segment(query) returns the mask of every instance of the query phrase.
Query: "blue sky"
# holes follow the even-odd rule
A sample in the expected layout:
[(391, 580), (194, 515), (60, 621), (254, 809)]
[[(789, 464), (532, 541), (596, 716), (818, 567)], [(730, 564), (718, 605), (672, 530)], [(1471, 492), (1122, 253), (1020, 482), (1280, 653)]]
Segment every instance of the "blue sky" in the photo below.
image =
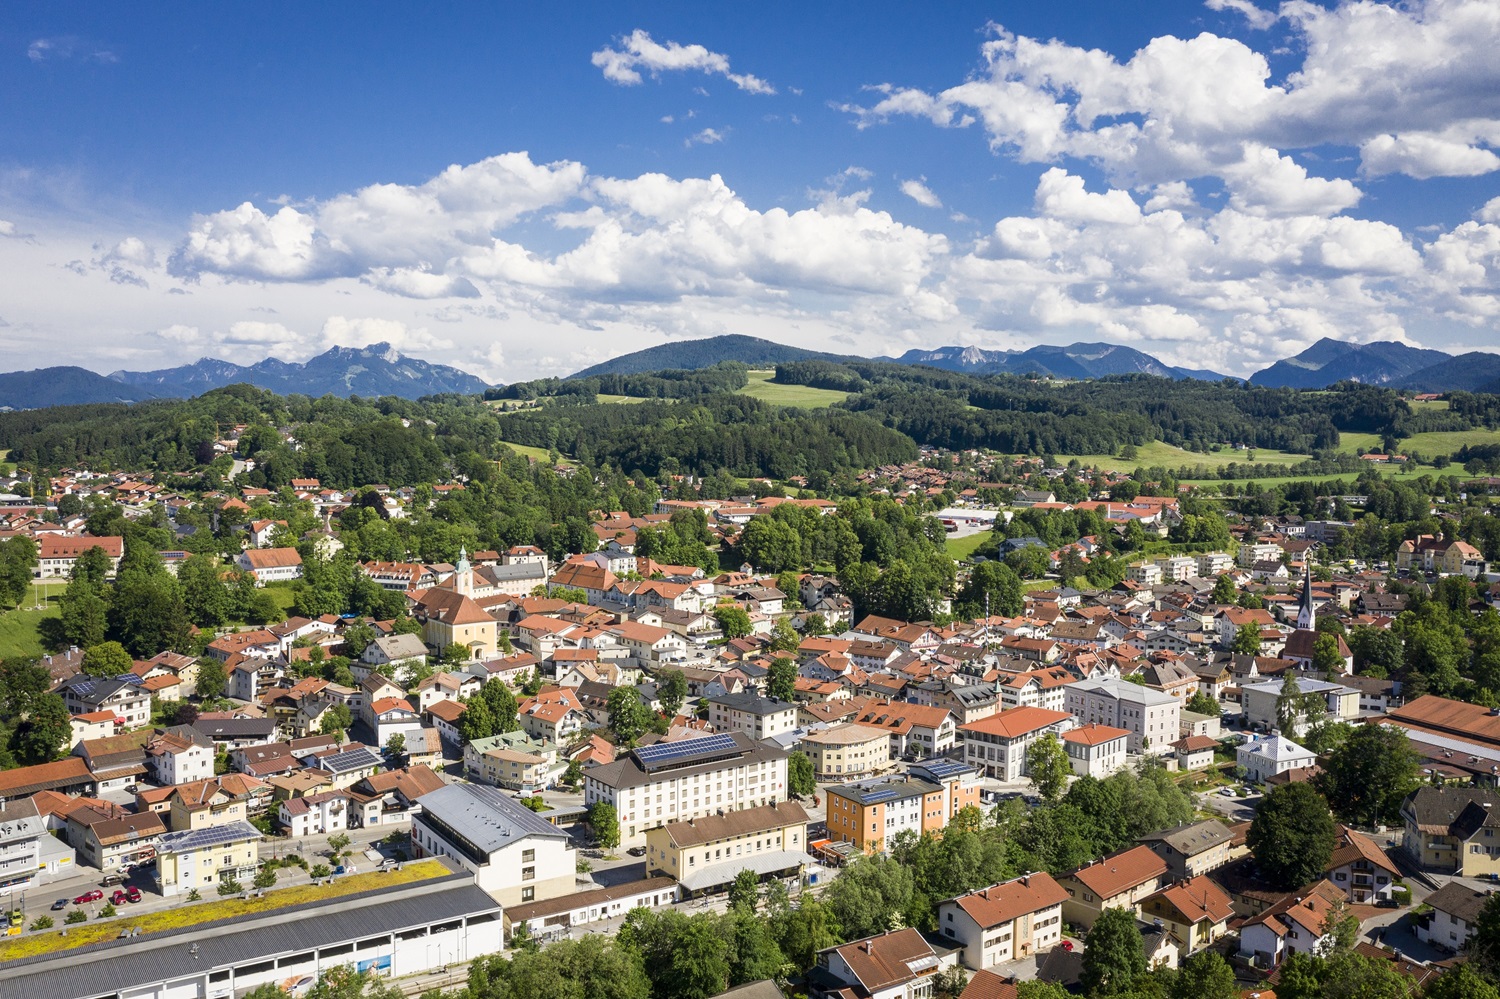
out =
[(199, 357), (303, 359), (332, 345), (385, 341), (500, 381), (567, 372), (611, 355), (671, 339), (738, 332), (866, 355), (956, 343), (1008, 348), (1091, 339), (1129, 344), (1176, 363), (1244, 374), (1323, 337), (1403, 340), (1451, 350), (1500, 348), (1500, 67), (1500, 8), (1489, 0), (1324, 4), (1209, 0), (1205, 3), (659, 4), (494, 5), (294, 4), (226, 5), (0, 5), (0, 366), (163, 367)]

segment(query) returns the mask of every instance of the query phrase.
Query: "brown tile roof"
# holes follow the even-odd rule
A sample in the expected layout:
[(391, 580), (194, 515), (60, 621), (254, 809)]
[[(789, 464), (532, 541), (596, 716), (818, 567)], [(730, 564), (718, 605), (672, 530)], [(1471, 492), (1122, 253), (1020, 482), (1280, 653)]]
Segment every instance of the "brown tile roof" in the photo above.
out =
[(1145, 846), (1137, 846), (1079, 869), (1068, 876), (1082, 884), (1102, 900), (1106, 900), (1153, 880), (1166, 877), (1167, 866), (1164, 860)]
[(799, 803), (787, 801), (746, 809), (742, 809), (686, 821), (667, 823), (664, 827), (672, 843), (679, 847), (687, 847), (783, 828), (789, 825), (808, 822), (808, 816)]
[(1094, 746), (1116, 739), (1126, 737), (1130, 734), (1127, 730), (1096, 723), (1093, 723), (1070, 730), (1060, 737), (1066, 742), (1076, 743), (1081, 745)]
[(983, 929), (1010, 923), (1020, 916), (1036, 912), (1062, 903), (1069, 897), (1067, 891), (1046, 873), (1036, 873), (968, 893), (952, 900)]
[(1148, 904), (1151, 899), (1159, 899), (1168, 903), (1191, 922), (1208, 919), (1214, 922), (1227, 922), (1234, 914), (1231, 899), (1225, 891), (1204, 874), (1192, 879), (1177, 882), (1156, 893), (1142, 904)]
[(59, 761), (14, 769), (0, 773), (0, 800), (31, 795), (39, 791), (49, 791), (83, 782), (91, 782), (92, 778), (86, 762), (80, 757), (71, 756)]
[(980, 970), (974, 972), (968, 983), (960, 994), (959, 999), (1018, 999), (1018, 984), (989, 970)]
[[(885, 933), (878, 936), (852, 942), (836, 948), (837, 952), (847, 965), (867, 994), (871, 995), (922, 976), (926, 971), (913, 972), (911, 965), (925, 958), (934, 958), (933, 948), (916, 929), (906, 928)], [(931, 970), (937, 970), (935, 962)]]

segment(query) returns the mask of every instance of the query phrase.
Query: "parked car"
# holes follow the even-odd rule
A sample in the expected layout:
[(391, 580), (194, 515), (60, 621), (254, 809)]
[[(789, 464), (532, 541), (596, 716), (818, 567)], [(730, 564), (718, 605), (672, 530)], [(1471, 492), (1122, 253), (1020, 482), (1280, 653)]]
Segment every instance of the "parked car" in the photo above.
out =
[(626, 851), (628, 855), (636, 857), (641, 857), (645, 856), (647, 851), (645, 847), (638, 846), (630, 848)]
[(100, 882), (100, 887), (109, 887), (123, 885), (125, 881), (124, 876), (117, 874), (110, 874), (103, 877)]
[(52, 904), (51, 909), (53, 911), (59, 911), (65, 909), (68, 905), (70, 900), (66, 898), (62, 898), (57, 900)]
[(12, 909), (9, 914), (9, 926), (13, 928), (18, 928), (22, 926), (24, 922), (24, 915), (21, 909)]
[(1236, 795), (1234, 789), (1229, 787), (1224, 787), (1218, 793), (1222, 796), (1234, 798)]
[(126, 899), (131, 903), (136, 903), (140, 902), (142, 898), (142, 894), (140, 890), (137, 886), (132, 885), (125, 889)]
[(82, 905), (101, 900), (104, 898), (103, 890), (95, 889), (86, 892), (72, 900), (74, 905)]

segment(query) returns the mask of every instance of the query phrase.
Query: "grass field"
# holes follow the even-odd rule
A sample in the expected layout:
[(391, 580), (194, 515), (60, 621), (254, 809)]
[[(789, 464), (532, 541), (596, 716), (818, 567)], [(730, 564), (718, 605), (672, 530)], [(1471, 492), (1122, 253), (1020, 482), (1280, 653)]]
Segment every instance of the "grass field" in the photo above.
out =
[(286, 614), (290, 614), (295, 602), (295, 593), (294, 584), (287, 582), (268, 583), (264, 588), (276, 601), (279, 608)]
[(601, 393), (596, 395), (597, 402), (607, 404), (631, 404), (644, 402), (648, 400), (643, 397), (635, 397), (613, 394), (605, 394)]
[(845, 400), (849, 393), (797, 385), (783, 385), (772, 382), (775, 371), (765, 370), (748, 372), (749, 384), (739, 392), (775, 405), (805, 408), (821, 408)]
[(961, 538), (948, 538), (945, 543), (947, 554), (956, 561), (968, 558), (978, 547), (991, 540), (994, 535), (990, 532), (986, 531)]
[(1341, 432), (1338, 451), (1357, 455), (1379, 451), (1382, 441), (1381, 435), (1372, 433)]
[(263, 897), (243, 900), (237, 898), (182, 905), (141, 916), (94, 920), (65, 926), (58, 920), (58, 928), (0, 941), (0, 962), (56, 952), (115, 939), (126, 928), (139, 927), (142, 935), (265, 913), (310, 902), (351, 895), (371, 890), (428, 880), (447, 874), (447, 869), (439, 861), (427, 860), (404, 864), (400, 871), (348, 875), (327, 886), (304, 885), (267, 892)]
[[(41, 587), (33, 584), (27, 598), (18, 609), (0, 613), (0, 660), (30, 658), (42, 655), (44, 650), (39, 632), (40, 623), (45, 619), (59, 616), (58, 600), (61, 596), (66, 585), (66, 580), (59, 580)], [(31, 609), (37, 602), (39, 591), (45, 596), (46, 606), (40, 610)]]
[[(1251, 463), (1250, 452), (1233, 450), (1205, 453), (1192, 452), (1158, 441), (1153, 441), (1137, 448), (1137, 458), (1126, 459), (1113, 455), (1058, 455), (1059, 460), (1066, 462), (1076, 457), (1081, 463), (1109, 471), (1128, 473), (1140, 467), (1163, 466), (1169, 468), (1200, 465), (1211, 468), (1223, 467), (1231, 463), (1243, 464)], [(1253, 464), (1291, 465), (1310, 459), (1307, 455), (1292, 454), (1270, 449), (1255, 449)]]
[(1473, 430), (1423, 433), (1402, 440), (1400, 444), (1404, 453), (1414, 451), (1427, 460), (1439, 455), (1452, 455), (1465, 446), (1500, 445), (1500, 430), (1489, 430), (1477, 429)]
[(1422, 401), (1408, 400), (1408, 404), (1414, 412), (1431, 411), (1448, 411), (1451, 407), (1448, 400), (1438, 400)]
[[(530, 458), (545, 464), (551, 464), (550, 454), (547, 449), (534, 446), (521, 445), (508, 442), (501, 442), (507, 447), (521, 456)], [(564, 458), (559, 463), (565, 465), (572, 464)]]

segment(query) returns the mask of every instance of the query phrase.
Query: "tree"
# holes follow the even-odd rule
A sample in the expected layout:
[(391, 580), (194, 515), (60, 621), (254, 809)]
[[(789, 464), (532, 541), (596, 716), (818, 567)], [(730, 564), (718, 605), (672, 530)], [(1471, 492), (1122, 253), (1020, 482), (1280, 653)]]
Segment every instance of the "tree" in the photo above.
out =
[(346, 833), (340, 832), (330, 837), (328, 843), (330, 859), (336, 863), (344, 854), (352, 844), (352, 838)]
[(321, 734), (342, 737), (353, 723), (352, 715), (348, 707), (343, 704), (335, 704), (325, 711), (321, 719), (319, 730)]
[(632, 687), (616, 687), (606, 700), (611, 728), (622, 742), (633, 743), (646, 730), (651, 720), (650, 710), (641, 699), (638, 691)]
[(1125, 990), (1147, 967), (1135, 912), (1128, 908), (1108, 907), (1103, 910), (1086, 936), (1081, 980), (1086, 990), (1094, 994)]
[(783, 617), (777, 620), (773, 626), (769, 638), (768, 649), (772, 652), (785, 652), (794, 653), (799, 647), (802, 640), (793, 627), (788, 618)]
[(1299, 725), (1304, 718), (1306, 709), (1306, 702), (1301, 692), (1296, 669), (1286, 669), (1284, 676), (1282, 686), (1276, 701), (1277, 724), (1280, 732), (1289, 738), (1297, 738)]
[(1252, 621), (1238, 627), (1230, 647), (1231, 652), (1244, 655), (1260, 655), (1261, 633), (1259, 625)]
[(1205, 950), (1193, 955), (1183, 962), (1170, 990), (1170, 999), (1235, 999), (1239, 994), (1233, 970), (1219, 953)]
[(843, 873), (829, 884), (822, 897), (846, 937), (857, 939), (896, 928), (902, 915), (908, 911), (915, 891), (914, 874), (912, 868), (889, 857), (875, 856), (856, 859), (845, 867)]
[(1218, 604), (1231, 604), (1235, 602), (1238, 594), (1233, 581), (1228, 574), (1222, 574), (1217, 577), (1211, 596), (1212, 602)]
[(1196, 713), (1217, 717), (1223, 712), (1221, 706), (1217, 700), (1200, 690), (1194, 693), (1188, 700), (1185, 705), (1186, 710)]
[(814, 637), (826, 635), (829, 631), (829, 626), (826, 618), (821, 612), (814, 612), (807, 615), (804, 619), (803, 632), (805, 636)]
[(617, 812), (614, 806), (602, 801), (596, 801), (589, 809), (588, 822), (599, 845), (606, 850), (612, 849), (618, 846), (621, 838)]
[(255, 888), (261, 890), (266, 890), (274, 887), (277, 882), (277, 872), (268, 865), (262, 866), (253, 879), (252, 883)]
[(788, 755), (788, 791), (799, 798), (816, 794), (815, 770), (809, 757), (803, 751), (795, 750)]
[(744, 608), (733, 604), (722, 604), (714, 608), (713, 615), (725, 637), (731, 639), (744, 637), (751, 634), (752, 626), (748, 613)]
[(1320, 633), (1315, 640), (1311, 665), (1314, 670), (1328, 677), (1338, 676), (1344, 673), (1347, 665), (1339, 648), (1339, 640), (1336, 635), (1329, 633)]
[(60, 600), (61, 630), (67, 641), (76, 647), (87, 648), (103, 642), (108, 631), (108, 604), (104, 597), (103, 585), (93, 586), (76, 580), (69, 584)]
[(211, 657), (203, 657), (199, 661), (196, 673), (195, 688), (197, 696), (202, 700), (214, 700), (223, 696), (227, 687), (227, 674), (223, 663)]
[(1364, 827), (1399, 823), (1401, 803), (1419, 784), (1419, 759), (1403, 729), (1384, 725), (1365, 725), (1356, 727), (1345, 741), (1328, 756), (1321, 773), (1314, 778), (1314, 785), (1335, 808), (1338, 817), (1347, 824)]
[(964, 587), (960, 590), (955, 603), (955, 611), (959, 616), (972, 619), (984, 614), (987, 596), (991, 615), (1014, 617), (1022, 612), (1024, 589), (1020, 578), (1012, 568), (1004, 563), (991, 560), (980, 564), (973, 569)]
[(17, 535), (7, 540), (0, 541), (0, 607), (17, 607), (25, 600), (30, 588), (38, 553), (36, 542), (27, 535)]
[(732, 909), (744, 909), (753, 915), (759, 895), (759, 877), (753, 870), (743, 869), (735, 877), (728, 890), (728, 902)]
[(101, 643), (85, 650), (81, 666), (83, 672), (90, 676), (98, 678), (112, 678), (130, 672), (134, 663), (132, 657), (119, 642), (110, 641)]
[(233, 597), (223, 578), (223, 569), (214, 555), (195, 554), (188, 557), (178, 568), (177, 578), (182, 588), (184, 608), (190, 620), (196, 625), (203, 627), (215, 627), (229, 621), (233, 608)]
[(795, 698), (795, 682), (798, 675), (796, 661), (785, 657), (777, 657), (770, 663), (767, 690), (769, 697), (791, 703)]
[(1048, 733), (1040, 738), (1034, 740), (1026, 750), (1025, 759), (1026, 768), (1032, 784), (1046, 801), (1053, 802), (1058, 800), (1067, 787), (1068, 778), (1072, 775), (1072, 765), (1066, 751), (1055, 734)]
[(1473, 931), (1467, 944), (1467, 951), (1472, 961), (1488, 980), (1494, 981), (1500, 977), (1500, 894), (1491, 894), (1483, 905), (1475, 921)]
[(1422, 994), (1423, 999), (1500, 999), (1500, 992), (1495, 985), (1485, 980), (1473, 964), (1466, 962), (1457, 965), (1432, 981)]
[(388, 760), (397, 761), (406, 753), (406, 740), (403, 733), (398, 732), (391, 735), (384, 749)]
[(230, 897), (241, 893), (245, 890), (241, 884), (233, 877), (220, 881), (217, 887), (217, 894), (222, 897)]
[(658, 676), (657, 696), (662, 706), (663, 713), (669, 718), (675, 717), (684, 705), (688, 691), (688, 685), (682, 670), (675, 668), (665, 668)]
[(52, 693), (43, 693), (31, 699), (26, 717), (22, 720), (13, 737), (13, 748), (20, 761), (26, 764), (38, 764), (58, 760), (70, 745), (72, 735), (71, 716), (62, 697)]
[(1308, 783), (1292, 783), (1274, 788), (1264, 796), (1247, 836), (1247, 844), (1262, 875), (1277, 888), (1292, 890), (1317, 880), (1327, 868), (1335, 844), (1336, 830), (1333, 817), (1324, 798)]

